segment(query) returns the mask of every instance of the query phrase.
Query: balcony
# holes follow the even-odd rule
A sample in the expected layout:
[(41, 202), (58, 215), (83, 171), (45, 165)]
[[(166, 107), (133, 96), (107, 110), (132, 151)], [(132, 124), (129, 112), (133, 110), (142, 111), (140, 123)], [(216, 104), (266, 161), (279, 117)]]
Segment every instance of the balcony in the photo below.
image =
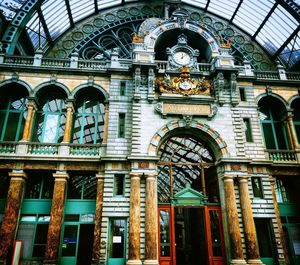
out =
[(298, 162), (298, 155), (299, 155), (296, 150), (277, 150), (269, 149), (267, 150), (266, 150), (268, 154), (269, 159), (275, 162), (282, 162), (286, 163), (287, 162), (291, 162), (293, 163)]
[(31, 158), (57, 160), (55, 159), (72, 160), (79, 160), (88, 158), (93, 160), (97, 159), (99, 160), (101, 155), (103, 155), (103, 146), (100, 144), (79, 144), (59, 143), (61, 144), (53, 143), (24, 142), (6, 142), (2, 141), (4, 142), (0, 142), (0, 157), (11, 158), (17, 158), (24, 159)]

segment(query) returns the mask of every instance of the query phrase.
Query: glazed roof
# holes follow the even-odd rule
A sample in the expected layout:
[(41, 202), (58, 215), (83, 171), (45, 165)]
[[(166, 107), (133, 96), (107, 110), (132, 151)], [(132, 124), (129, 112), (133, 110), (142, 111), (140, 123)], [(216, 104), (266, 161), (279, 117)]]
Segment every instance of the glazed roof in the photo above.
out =
[[(299, 62), (300, 56), (300, 0), (193, 0), (182, 0), (181, 3), (196, 7), (211, 14), (219, 16), (240, 29), (250, 36), (255, 41), (263, 47), (273, 60), (280, 59), (289, 69)], [(0, 6), (6, 18), (11, 21), (11, 25), (22, 29), (18, 31), (26, 30), (34, 47), (37, 48), (38, 46), (47, 47), (51, 45), (68, 30), (84, 19), (107, 9), (124, 5), (128, 3), (143, 2), (136, 0), (0, 0)], [(2, 40), (3, 43), (8, 42), (14, 42), (18, 36), (15, 29), (9, 27)], [(14, 45), (10, 45), (5, 52), (13, 54)], [(177, 0), (168, 2), (181, 2)], [(148, 0), (147, 3), (152, 2)]]

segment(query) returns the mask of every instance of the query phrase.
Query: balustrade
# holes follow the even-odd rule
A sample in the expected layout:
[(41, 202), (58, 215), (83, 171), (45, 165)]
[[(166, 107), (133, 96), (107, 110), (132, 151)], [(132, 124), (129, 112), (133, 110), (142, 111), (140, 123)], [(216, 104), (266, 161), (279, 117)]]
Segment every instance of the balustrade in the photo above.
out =
[(275, 161), (289, 162), (293, 162), (297, 161), (297, 152), (294, 150), (269, 150), (271, 149), (267, 150), (267, 151), (269, 155), (269, 159)]
[(16, 152), (16, 147), (17, 143), (15, 142), (1, 142), (0, 145), (0, 154), (12, 154)]
[(29, 143), (28, 145), (28, 149), (27, 153), (29, 154), (36, 155), (57, 155), (58, 153), (59, 144), (47, 143)]
[(99, 156), (100, 154), (100, 145), (75, 145), (71, 144), (70, 147), (70, 155), (75, 156)]

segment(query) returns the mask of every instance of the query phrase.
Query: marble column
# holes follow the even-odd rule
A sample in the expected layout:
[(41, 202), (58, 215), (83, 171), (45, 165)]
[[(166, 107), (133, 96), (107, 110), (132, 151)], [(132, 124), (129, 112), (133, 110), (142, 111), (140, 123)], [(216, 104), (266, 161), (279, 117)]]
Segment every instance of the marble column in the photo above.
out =
[(51, 215), (48, 231), (47, 239), (46, 252), (45, 257), (44, 264), (56, 264), (58, 259), (59, 246), (60, 240), (60, 236), (63, 219), (64, 210), (65, 196), (66, 191), (67, 181), (69, 177), (66, 172), (58, 172), (53, 174), (54, 179), (55, 177), (53, 196), (52, 200)]
[(70, 143), (71, 138), (72, 124), (72, 119), (74, 111), (73, 102), (68, 100), (67, 105), (66, 121), (64, 134), (63, 141), (65, 143)]
[(129, 231), (128, 259), (127, 264), (129, 265), (133, 265), (142, 264), (141, 260), (140, 259), (140, 184), (141, 174), (130, 173), (131, 182), (130, 203)]
[(94, 238), (93, 245), (92, 264), (99, 264), (100, 259), (101, 243), (101, 230), (102, 216), (103, 202), (104, 182), (104, 174), (102, 173), (103, 174), (98, 174), (96, 175), (97, 179), (97, 189), (96, 204), (95, 219)]
[(10, 182), (4, 214), (0, 231), (0, 264), (5, 264), (10, 264), (10, 261), (6, 263), (6, 260), (9, 250), (12, 249), (16, 233), (19, 217), (22, 200), (23, 195), (25, 187), (25, 182), (27, 175), (22, 171), (15, 171), (9, 173), (10, 178)]
[(106, 103), (105, 108), (104, 121), (104, 125), (103, 140), (103, 144), (107, 144), (108, 133), (108, 129), (109, 115), (109, 105), (110, 104)]
[(294, 125), (293, 118), (293, 114), (289, 112), (287, 118), (287, 122), (291, 136), (293, 144), (293, 146), (295, 149), (299, 149), (300, 148), (299, 146), (298, 139)]
[(243, 222), (244, 228), (244, 233), (247, 252), (247, 263), (250, 264), (262, 264), (259, 253), (255, 228), (255, 225), (253, 217), (251, 203), (249, 193), (248, 180), (248, 176), (239, 176), (238, 179), (239, 183), (240, 199), (242, 215)]
[(243, 251), (241, 235), (239, 224), (238, 213), (236, 203), (233, 176), (229, 175), (225, 175), (223, 178), (224, 182), (224, 187), (225, 199), (227, 218), (229, 234), (231, 246), (231, 264), (247, 264), (244, 258)]
[(276, 179), (272, 177), (270, 177), (270, 182), (272, 194), (274, 204), (274, 208), (276, 217), (276, 219), (278, 226), (278, 230), (280, 237), (280, 243), (282, 247), (283, 251), (283, 255), (286, 262), (287, 264), (288, 258), (288, 254), (287, 247), (282, 226), (280, 215), (279, 208), (276, 196), (275, 189), (275, 185)]
[(22, 141), (26, 141), (26, 142), (30, 141), (30, 137), (31, 135), (34, 118), (35, 112), (37, 109), (36, 103), (32, 100), (29, 100), (27, 104), (27, 114), (24, 128), (23, 132)]
[(145, 259), (144, 264), (149, 265), (158, 265), (157, 252), (157, 233), (158, 235), (157, 226), (157, 213), (156, 190), (156, 174), (148, 174), (144, 177), (146, 177), (146, 198), (145, 221)]

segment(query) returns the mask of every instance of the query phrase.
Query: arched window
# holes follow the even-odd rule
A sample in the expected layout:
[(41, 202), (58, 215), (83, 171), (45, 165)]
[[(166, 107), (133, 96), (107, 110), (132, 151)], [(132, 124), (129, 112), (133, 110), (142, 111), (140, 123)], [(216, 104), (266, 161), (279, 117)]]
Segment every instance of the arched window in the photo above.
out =
[(289, 147), (286, 129), (284, 122), (286, 115), (286, 109), (282, 102), (272, 96), (268, 96), (261, 99), (258, 104), (259, 108), (259, 112), (262, 131), (265, 143), (266, 149), (281, 150), (287, 150)]
[(33, 141), (47, 143), (58, 143), (63, 140), (66, 118), (66, 108), (65, 95), (60, 91), (54, 87), (49, 91), (43, 91), (43, 94), (40, 100), (40, 107), (36, 114), (35, 129), (33, 133)]
[(162, 145), (159, 151), (160, 160), (158, 164), (158, 201), (161, 203), (168, 203), (173, 196), (188, 186), (189, 187), (198, 192), (202, 192), (209, 197), (210, 202), (217, 202), (219, 197), (216, 179), (216, 172), (213, 172), (213, 167), (212, 167), (214, 160), (213, 156), (203, 143), (200, 142), (192, 136), (175, 136), (170, 138), (165, 142)]
[[(17, 141), (21, 139), (26, 119), (26, 112), (27, 92), (23, 89), (14, 91), (14, 95), (7, 93), (1, 93), (0, 108), (0, 141)], [(12, 90), (12, 87), (8, 89)]]
[(103, 138), (104, 126), (104, 121), (105, 107), (103, 98), (100, 93), (91, 89), (84, 89), (78, 96), (75, 106), (75, 116), (73, 128), (73, 137), (72, 142), (78, 144), (93, 144), (102, 143)]
[(291, 107), (293, 110), (293, 119), (294, 125), (296, 132), (298, 140), (298, 144), (300, 141), (300, 98), (297, 98), (292, 102)]

